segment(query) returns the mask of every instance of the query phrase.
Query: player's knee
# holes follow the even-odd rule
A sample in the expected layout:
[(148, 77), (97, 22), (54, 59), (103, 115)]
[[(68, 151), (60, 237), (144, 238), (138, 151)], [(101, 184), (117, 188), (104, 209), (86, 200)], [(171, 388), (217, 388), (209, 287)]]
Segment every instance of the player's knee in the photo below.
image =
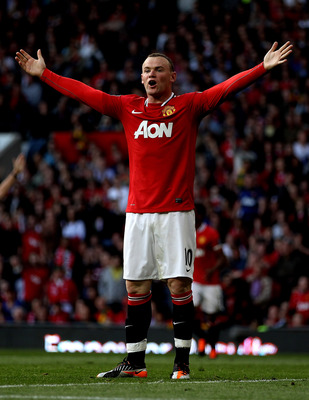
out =
[(144, 294), (149, 292), (151, 288), (151, 282), (150, 280), (140, 281), (133, 281), (127, 280), (126, 283), (126, 288), (128, 293), (133, 294)]
[(168, 279), (167, 284), (170, 291), (173, 296), (173, 294), (175, 295), (184, 293), (190, 291), (191, 289), (192, 282), (190, 278), (180, 277), (178, 278), (172, 278)]

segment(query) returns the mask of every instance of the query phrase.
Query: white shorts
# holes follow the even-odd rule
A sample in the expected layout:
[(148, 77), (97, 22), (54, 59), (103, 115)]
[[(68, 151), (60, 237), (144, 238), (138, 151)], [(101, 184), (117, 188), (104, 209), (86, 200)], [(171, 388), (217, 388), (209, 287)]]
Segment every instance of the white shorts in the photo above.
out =
[(193, 299), (194, 305), (195, 307), (199, 306), (205, 314), (212, 314), (220, 312), (224, 310), (223, 295), (222, 287), (219, 285), (205, 285), (195, 282), (194, 281), (192, 285)]
[(161, 213), (142, 213), (144, 214), (130, 213), (126, 213), (126, 219), (124, 239), (124, 279), (131, 280), (157, 280), (180, 277), (184, 277), (193, 278), (193, 269), (196, 245), (195, 218), (194, 210), (193, 211)]

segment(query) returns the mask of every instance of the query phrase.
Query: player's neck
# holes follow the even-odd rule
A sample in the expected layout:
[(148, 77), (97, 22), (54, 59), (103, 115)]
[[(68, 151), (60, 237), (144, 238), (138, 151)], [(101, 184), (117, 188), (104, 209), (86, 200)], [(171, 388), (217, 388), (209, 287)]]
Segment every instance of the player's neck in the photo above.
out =
[(149, 104), (164, 104), (168, 102), (171, 98), (175, 96), (176, 95), (172, 92), (170, 92), (161, 96), (152, 95), (148, 94), (147, 97), (146, 103)]

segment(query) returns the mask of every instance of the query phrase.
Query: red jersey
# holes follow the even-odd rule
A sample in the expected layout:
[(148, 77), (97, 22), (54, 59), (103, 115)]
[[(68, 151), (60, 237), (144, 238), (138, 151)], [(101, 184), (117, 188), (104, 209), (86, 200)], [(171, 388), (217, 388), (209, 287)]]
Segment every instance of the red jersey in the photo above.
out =
[(44, 286), (48, 279), (49, 275), (49, 271), (47, 267), (28, 267), (23, 270), (22, 276), (24, 283), (24, 296), (23, 300), (30, 303), (34, 299), (42, 299), (44, 294)]
[(41, 253), (42, 242), (42, 238), (40, 234), (33, 230), (27, 230), (22, 236), (22, 255), (23, 261), (28, 262), (29, 260), (30, 254), (33, 253), (40, 255)]
[(213, 228), (205, 223), (204, 223), (197, 229), (196, 236), (196, 241), (197, 245), (194, 266), (193, 282), (194, 281), (201, 284), (211, 284), (216, 285), (220, 284), (220, 271), (218, 270), (214, 271), (210, 276), (207, 280), (207, 271), (213, 268), (217, 261), (217, 257), (216, 252), (214, 248), (219, 245), (220, 238), (219, 237), (219, 233)]
[(46, 292), (48, 300), (50, 304), (67, 302), (73, 304), (76, 299), (78, 295), (77, 289), (75, 283), (70, 279), (60, 279), (56, 281), (50, 280), (47, 284)]
[(121, 121), (125, 132), (129, 155), (130, 179), (129, 197), (126, 211), (135, 213), (156, 212), (186, 211), (194, 209), (193, 190), (195, 171), (195, 146), (199, 122), (229, 96), (243, 89), (260, 77), (266, 72), (262, 63), (252, 69), (242, 72), (225, 81), (202, 92), (189, 93), (178, 96), (172, 94), (168, 100), (161, 104), (149, 103), (147, 99), (137, 95), (113, 96), (90, 87), (78, 81), (60, 76), (45, 68), (41, 80), (65, 95), (84, 103), (103, 114), (108, 115)]

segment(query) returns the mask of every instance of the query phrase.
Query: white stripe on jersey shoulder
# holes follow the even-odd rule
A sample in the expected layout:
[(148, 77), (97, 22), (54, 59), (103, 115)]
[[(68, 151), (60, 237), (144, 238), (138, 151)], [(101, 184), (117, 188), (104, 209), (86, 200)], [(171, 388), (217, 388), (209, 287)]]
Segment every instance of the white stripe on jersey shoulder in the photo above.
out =
[[(161, 105), (161, 107), (165, 106), (173, 97), (177, 97), (176, 96), (173, 91), (171, 95), (165, 102), (164, 101)], [(144, 105), (147, 107), (148, 105), (148, 97), (145, 101)]]
[(208, 225), (206, 222), (202, 222), (202, 224), (198, 227), (197, 231), (200, 232), (204, 230)]

